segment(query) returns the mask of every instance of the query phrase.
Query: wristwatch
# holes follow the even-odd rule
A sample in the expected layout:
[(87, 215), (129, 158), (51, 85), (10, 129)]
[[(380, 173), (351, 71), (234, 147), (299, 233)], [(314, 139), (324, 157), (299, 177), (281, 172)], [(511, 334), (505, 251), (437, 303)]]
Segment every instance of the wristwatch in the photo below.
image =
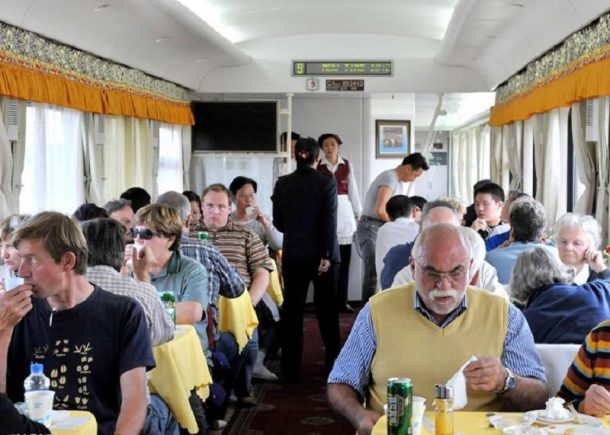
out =
[(502, 394), (511, 391), (515, 388), (516, 383), (516, 379), (515, 376), (511, 370), (507, 368), (505, 368), (507, 372), (507, 376), (504, 382), (504, 386), (501, 390), (497, 391), (497, 394)]

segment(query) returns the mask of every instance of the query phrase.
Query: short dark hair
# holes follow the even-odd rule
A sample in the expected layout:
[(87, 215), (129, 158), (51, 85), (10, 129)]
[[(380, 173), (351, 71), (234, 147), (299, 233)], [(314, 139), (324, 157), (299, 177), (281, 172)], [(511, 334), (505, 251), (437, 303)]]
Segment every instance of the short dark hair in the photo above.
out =
[(328, 139), (329, 138), (334, 138), (338, 145), (342, 145), (342, 142), (340, 138), (337, 134), (331, 133), (326, 133), (319, 136), (317, 141), (320, 148), (322, 148), (324, 140)]
[(108, 213), (105, 209), (100, 207), (93, 203), (84, 203), (76, 209), (72, 216), (75, 219), (80, 222), (98, 218), (105, 218), (110, 217)]
[(131, 187), (121, 194), (119, 197), (130, 201), (132, 210), (136, 213), (141, 208), (151, 203), (151, 197), (149, 193), (144, 189), (140, 187)]
[(475, 198), (477, 194), (489, 194), (493, 197), (496, 202), (504, 202), (505, 196), (504, 191), (501, 186), (495, 183), (491, 182), (483, 185), (476, 190), (475, 190), (474, 194)]
[(409, 197), (405, 195), (395, 195), (390, 198), (386, 204), (385, 209), (392, 222), (399, 217), (409, 217), (411, 214), (413, 209), (413, 205)]
[(245, 185), (249, 184), (252, 185), (253, 189), (256, 194), (257, 190), (257, 182), (250, 178), (242, 176), (237, 176), (239, 177), (234, 178), (230, 184), (229, 189), (234, 196), (235, 196), (240, 189)]
[(488, 179), (483, 179), (476, 182), (473, 187), (473, 192), (477, 193), (476, 192), (477, 190), (487, 184), (493, 183), (492, 180)]
[[(291, 140), (295, 140), (297, 141), (301, 138), (300, 134), (297, 133), (293, 131), (292, 133), (291, 131)], [(285, 142), (286, 144), (287, 132), (283, 132), (280, 136), (280, 143), (284, 144)]]
[(295, 158), (298, 165), (310, 165), (314, 163), (319, 155), (319, 147), (317, 143), (314, 139), (309, 137), (305, 137), (298, 140), (295, 146)]
[(120, 272), (123, 261), (125, 248), (124, 231), (123, 225), (111, 218), (99, 218), (81, 223), (81, 228), (87, 243), (89, 254), (87, 262), (88, 266), (97, 266), (101, 265), (111, 267)]
[(423, 197), (414, 195), (415, 196), (410, 196), (409, 198), (413, 206), (418, 207), (422, 212), (425, 205), (428, 201)]
[(183, 195), (186, 196), (190, 203), (191, 202), (197, 202), (199, 206), (200, 209), (201, 207), (201, 200), (200, 196), (193, 191), (187, 190), (182, 192)]
[(419, 169), (428, 170), (429, 166), (425, 157), (421, 153), (417, 152), (416, 153), (412, 153), (406, 156), (402, 161), (401, 165), (408, 165), (415, 170)]

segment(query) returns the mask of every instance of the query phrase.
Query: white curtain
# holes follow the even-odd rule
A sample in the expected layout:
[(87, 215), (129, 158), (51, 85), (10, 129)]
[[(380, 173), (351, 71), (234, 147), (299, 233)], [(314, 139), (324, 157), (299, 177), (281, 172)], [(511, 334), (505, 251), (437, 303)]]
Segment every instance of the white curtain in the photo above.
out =
[(158, 193), (163, 193), (170, 190), (181, 192), (183, 191), (183, 179), (184, 173), (183, 154), (182, 127), (178, 125), (171, 125), (161, 123), (159, 129), (159, 154), (157, 176)]
[(502, 147), (502, 127), (495, 127), (491, 127), (490, 138), (490, 152), (491, 156), (490, 161), (490, 179), (497, 183), (501, 184), (503, 168)]
[(4, 116), (0, 116), (0, 220), (16, 212), (13, 196), (12, 179), (12, 172), (13, 162), (11, 144), (8, 136), (8, 132), (4, 120)]
[(597, 221), (602, 227), (602, 236), (605, 245), (610, 242), (610, 215), (608, 209), (610, 202), (610, 175), (609, 164), (610, 158), (609, 137), (608, 124), (609, 126), (610, 110), (609, 105), (610, 101), (610, 97), (598, 97), (599, 105), (599, 140), (597, 144), (598, 185), (597, 190), (596, 212), (595, 216)]
[(502, 127), (502, 144), (509, 169), (513, 179), (510, 182), (509, 190), (520, 190), (522, 185), (523, 178), (522, 167), (522, 152), (523, 144), (522, 140), (523, 136), (523, 122), (518, 121)]
[(488, 126), (483, 124), (459, 130), (453, 133), (452, 150), (452, 190), (451, 195), (468, 203), (473, 202), (472, 193), (472, 187), (478, 180), (488, 178), (490, 173), (490, 130)]
[(23, 177), (22, 175), (23, 187), (20, 194), (20, 213), (35, 213), (45, 210), (56, 210), (70, 215), (85, 199), (84, 183), (83, 152), (81, 133), (81, 125), (83, 121), (83, 113), (75, 110), (33, 103), (26, 111), (26, 144)]
[(181, 130), (182, 142), (182, 153), (183, 175), (183, 190), (190, 190), (190, 170), (192, 150), (191, 126), (182, 126)]
[(586, 101), (581, 101), (573, 104), (571, 116), (572, 138), (574, 146), (574, 155), (577, 167), (577, 172), (580, 183), (584, 186), (584, 190), (578, 199), (575, 208), (575, 212), (583, 214), (592, 214), (596, 193), (596, 156), (594, 144), (586, 142), (585, 138), (586, 118)]
[(523, 123), (523, 146), (522, 163), (523, 167), (522, 169), (523, 181), (522, 188), (523, 192), (533, 196), (534, 186), (534, 179), (533, 175), (534, 171), (534, 118), (530, 118)]
[(566, 189), (560, 189), (562, 181), (560, 175), (561, 156), (560, 149), (560, 135), (559, 108), (552, 111), (535, 115), (534, 128), (535, 164), (537, 180), (536, 186), (536, 199), (542, 203), (546, 210), (549, 224), (551, 225), (566, 211), (561, 209), (560, 204), (561, 200), (559, 195), (566, 194)]
[(103, 153), (102, 144), (98, 144), (96, 140), (96, 122), (95, 118), (98, 116), (90, 113), (83, 114), (83, 122), (81, 128), (84, 158), (85, 192), (87, 202), (91, 202), (101, 206), (106, 202), (103, 192)]

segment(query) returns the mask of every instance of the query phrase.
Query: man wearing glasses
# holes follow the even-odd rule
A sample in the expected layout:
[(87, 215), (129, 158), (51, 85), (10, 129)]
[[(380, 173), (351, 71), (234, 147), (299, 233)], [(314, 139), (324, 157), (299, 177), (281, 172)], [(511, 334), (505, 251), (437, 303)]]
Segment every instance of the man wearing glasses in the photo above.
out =
[(432, 403), (435, 384), (446, 383), (473, 354), (477, 358), (462, 370), (466, 380), (468, 401), (465, 410), (525, 410), (542, 408), (547, 397), (544, 372), (528, 325), (520, 311), (503, 298), (468, 286), (471, 255), (462, 228), (439, 223), (424, 229), (416, 241), (410, 261), (415, 283), (385, 291), (373, 297), (360, 313), (328, 379), (328, 395), (332, 406), (349, 420), (360, 433), (369, 433), (382, 412), (386, 397), (387, 379), (391, 377), (408, 377), (414, 382), (413, 395), (422, 396)]

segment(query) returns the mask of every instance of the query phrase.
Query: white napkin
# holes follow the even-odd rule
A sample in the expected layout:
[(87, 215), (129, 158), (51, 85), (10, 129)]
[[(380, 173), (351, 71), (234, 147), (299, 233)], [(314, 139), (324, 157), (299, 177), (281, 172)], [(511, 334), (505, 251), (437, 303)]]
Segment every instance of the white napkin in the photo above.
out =
[(451, 386), (453, 389), (454, 396), (453, 405), (454, 410), (458, 410), (464, 408), (467, 404), (466, 380), (463, 373), (463, 369), (470, 363), (477, 360), (476, 356), (471, 356), (447, 382), (446, 385)]

